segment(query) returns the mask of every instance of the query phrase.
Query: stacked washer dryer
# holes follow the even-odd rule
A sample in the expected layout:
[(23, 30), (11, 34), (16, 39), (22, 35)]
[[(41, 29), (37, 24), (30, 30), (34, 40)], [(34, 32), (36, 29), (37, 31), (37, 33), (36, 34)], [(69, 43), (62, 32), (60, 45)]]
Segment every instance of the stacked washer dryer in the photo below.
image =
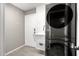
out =
[(76, 10), (77, 12), (76, 7), (76, 3), (54, 3), (46, 5), (46, 55), (49, 56), (75, 56), (76, 54), (76, 50), (72, 47), (76, 46), (76, 22), (77, 18), (76, 20), (77, 16), (76, 18), (77, 15)]

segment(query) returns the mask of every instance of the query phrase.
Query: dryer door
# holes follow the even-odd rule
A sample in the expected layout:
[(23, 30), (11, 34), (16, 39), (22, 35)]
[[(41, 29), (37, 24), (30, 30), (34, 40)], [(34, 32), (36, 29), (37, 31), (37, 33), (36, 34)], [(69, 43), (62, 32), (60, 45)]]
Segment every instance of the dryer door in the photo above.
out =
[(71, 7), (65, 4), (59, 4), (57, 5), (56, 5), (49, 10), (47, 16), (47, 21), (50, 26), (54, 28), (58, 28), (56, 29), (62, 28), (69, 24), (71, 21), (73, 17), (73, 12), (71, 8), (69, 8)]

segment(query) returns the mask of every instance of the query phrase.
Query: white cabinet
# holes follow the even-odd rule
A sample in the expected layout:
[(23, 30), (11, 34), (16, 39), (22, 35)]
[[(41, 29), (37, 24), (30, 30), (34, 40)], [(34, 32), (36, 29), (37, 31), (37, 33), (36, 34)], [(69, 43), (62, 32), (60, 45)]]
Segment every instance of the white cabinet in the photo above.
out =
[(36, 47), (37, 49), (45, 51), (45, 34), (43, 33), (36, 33), (34, 36), (34, 38), (36, 43)]

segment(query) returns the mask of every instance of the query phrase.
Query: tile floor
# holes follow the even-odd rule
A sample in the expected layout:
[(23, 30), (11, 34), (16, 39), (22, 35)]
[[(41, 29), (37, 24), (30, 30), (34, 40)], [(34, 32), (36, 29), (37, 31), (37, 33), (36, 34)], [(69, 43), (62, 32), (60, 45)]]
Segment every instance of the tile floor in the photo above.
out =
[[(26, 47), (26, 46), (22, 48), (6, 56), (44, 56), (44, 53), (41, 51), (31, 47)], [(41, 52), (42, 52), (42, 53), (41, 54)]]

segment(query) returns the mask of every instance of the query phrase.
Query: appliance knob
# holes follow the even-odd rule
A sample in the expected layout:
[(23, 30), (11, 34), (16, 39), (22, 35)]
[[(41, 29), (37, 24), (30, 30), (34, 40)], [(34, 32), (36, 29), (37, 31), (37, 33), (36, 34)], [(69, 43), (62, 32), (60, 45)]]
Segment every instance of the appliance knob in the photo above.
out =
[(72, 49), (79, 50), (79, 46), (75, 46), (74, 43), (71, 43), (71, 47)]

